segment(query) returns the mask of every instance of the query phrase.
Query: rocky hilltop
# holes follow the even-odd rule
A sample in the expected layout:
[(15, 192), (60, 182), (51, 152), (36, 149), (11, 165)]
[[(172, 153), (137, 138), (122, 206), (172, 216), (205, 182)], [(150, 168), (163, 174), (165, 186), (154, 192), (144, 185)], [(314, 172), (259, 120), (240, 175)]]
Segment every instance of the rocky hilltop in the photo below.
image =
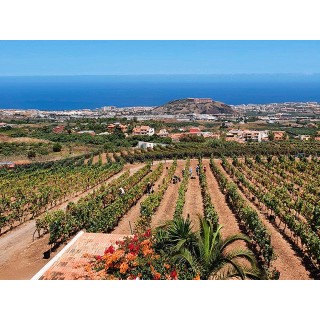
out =
[(197, 114), (234, 114), (235, 112), (230, 106), (224, 103), (212, 100), (211, 98), (185, 98), (187, 99), (174, 100), (167, 103), (152, 110), (153, 115), (154, 114), (192, 114), (190, 113)]

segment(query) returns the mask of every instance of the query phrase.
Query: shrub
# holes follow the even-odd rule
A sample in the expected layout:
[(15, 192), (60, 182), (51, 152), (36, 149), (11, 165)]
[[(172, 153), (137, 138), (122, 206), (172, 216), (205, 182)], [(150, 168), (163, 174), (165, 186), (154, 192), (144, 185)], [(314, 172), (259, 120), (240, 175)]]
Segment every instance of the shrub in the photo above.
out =
[(55, 143), (52, 148), (53, 152), (60, 152), (62, 149), (62, 145), (58, 143)]
[(35, 158), (36, 156), (36, 152), (33, 150), (28, 151), (28, 155), (27, 153), (28, 158)]

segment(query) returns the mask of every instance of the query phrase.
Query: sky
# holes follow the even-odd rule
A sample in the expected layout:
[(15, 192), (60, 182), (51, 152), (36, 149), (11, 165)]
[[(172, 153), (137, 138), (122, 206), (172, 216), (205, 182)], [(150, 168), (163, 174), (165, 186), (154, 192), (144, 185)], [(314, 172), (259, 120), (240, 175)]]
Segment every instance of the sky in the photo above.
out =
[(203, 41), (199, 40), (191, 41), (156, 41), (147, 40), (115, 41), (108, 40), (96, 41), (91, 40), (85, 41), (11, 41), (1, 40), (0, 45), (0, 76), (74, 75), (112, 75), (165, 74), (206, 74), (301, 73), (307, 74), (320, 73), (320, 41), (284, 41), (280, 40), (274, 41), (211, 40)]

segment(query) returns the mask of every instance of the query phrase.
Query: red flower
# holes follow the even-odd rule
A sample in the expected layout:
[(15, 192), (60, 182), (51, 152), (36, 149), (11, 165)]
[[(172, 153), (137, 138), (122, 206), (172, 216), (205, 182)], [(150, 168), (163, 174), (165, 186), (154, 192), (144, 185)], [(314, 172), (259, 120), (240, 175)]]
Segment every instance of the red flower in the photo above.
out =
[(111, 245), (105, 250), (104, 254), (105, 252), (105, 254), (109, 253), (113, 254), (115, 251), (114, 247)]
[(149, 229), (144, 233), (144, 237), (150, 237), (151, 233), (151, 230)]
[(99, 255), (95, 256), (96, 260), (98, 260), (98, 261), (102, 259), (103, 258)]
[(133, 241), (136, 242), (138, 241), (138, 236), (136, 235), (134, 235)]
[(177, 272), (178, 271), (174, 270), (170, 273), (170, 275), (173, 279), (177, 279)]

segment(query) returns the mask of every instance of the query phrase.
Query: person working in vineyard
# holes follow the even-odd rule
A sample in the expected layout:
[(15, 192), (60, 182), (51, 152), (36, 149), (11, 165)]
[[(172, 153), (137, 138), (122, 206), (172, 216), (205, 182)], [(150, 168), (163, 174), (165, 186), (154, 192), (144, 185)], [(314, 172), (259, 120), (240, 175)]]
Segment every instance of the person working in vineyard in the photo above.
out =
[(120, 196), (124, 196), (125, 194), (125, 190), (121, 187), (119, 188)]
[(147, 193), (150, 194), (152, 190), (152, 186), (150, 180), (147, 184)]
[(172, 180), (173, 184), (177, 184), (176, 183), (181, 181), (181, 180), (178, 176), (174, 175)]
[(206, 166), (204, 166), (203, 169), (204, 172), (206, 172)]
[(196, 173), (198, 176), (200, 171), (200, 167), (198, 164), (196, 167)]

